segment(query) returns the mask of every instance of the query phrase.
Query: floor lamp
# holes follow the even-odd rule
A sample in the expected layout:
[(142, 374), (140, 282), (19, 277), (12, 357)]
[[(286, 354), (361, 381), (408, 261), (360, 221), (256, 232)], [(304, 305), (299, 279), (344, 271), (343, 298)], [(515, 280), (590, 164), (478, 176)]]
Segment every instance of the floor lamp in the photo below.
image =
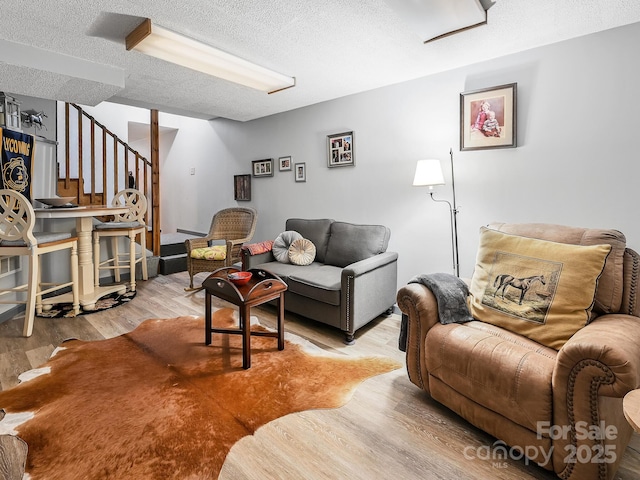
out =
[(458, 210), (456, 204), (455, 185), (452, 148), (450, 149), (451, 167), (451, 175), (453, 198), (453, 204), (447, 200), (437, 199), (433, 197), (433, 187), (437, 185), (445, 185), (445, 183), (440, 161), (436, 159), (418, 160), (413, 182), (413, 186), (428, 186), (430, 195), (433, 201), (440, 202), (446, 202), (449, 206), (450, 214), (452, 246), (453, 266), (455, 275), (459, 277), (458, 235), (457, 232), (457, 216)]

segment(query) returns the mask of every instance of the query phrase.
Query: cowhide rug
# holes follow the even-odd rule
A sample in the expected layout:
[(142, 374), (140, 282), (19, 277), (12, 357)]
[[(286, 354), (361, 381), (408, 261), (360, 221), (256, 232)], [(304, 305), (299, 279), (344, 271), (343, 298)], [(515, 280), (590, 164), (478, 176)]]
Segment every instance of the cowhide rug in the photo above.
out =
[[(45, 365), (34, 372), (38, 375), (0, 394), (0, 407), (7, 413), (0, 426), (6, 422), (5, 433), (17, 434), (28, 446), (26, 471), (32, 479), (216, 479), (233, 443), (270, 421), (291, 413), (309, 409), (340, 407), (349, 400), (357, 385), (369, 377), (391, 371), (401, 366), (395, 360), (382, 357), (354, 357), (310, 354), (288, 334), (284, 351), (278, 351), (276, 338), (253, 336), (252, 341), (252, 368), (242, 370), (241, 335), (215, 334), (212, 346), (204, 346), (204, 318), (148, 319), (130, 333), (107, 340), (87, 342), (76, 340), (65, 342)], [(227, 328), (234, 322), (234, 310), (222, 309), (214, 312), (214, 324)]]

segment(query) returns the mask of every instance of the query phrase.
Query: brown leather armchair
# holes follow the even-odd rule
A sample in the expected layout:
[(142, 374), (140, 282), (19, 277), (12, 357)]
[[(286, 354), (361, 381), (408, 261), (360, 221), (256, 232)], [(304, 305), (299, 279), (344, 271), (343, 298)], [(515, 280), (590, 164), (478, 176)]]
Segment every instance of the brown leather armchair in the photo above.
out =
[(614, 230), (597, 230), (542, 224), (497, 224), (489, 227), (508, 233), (568, 244), (612, 244), (617, 252), (608, 256), (606, 263), (607, 274), (601, 276), (595, 293), (605, 292), (612, 300), (608, 306), (596, 301), (593, 312), (599, 316), (572, 336), (558, 351), (494, 325), (475, 320), (465, 323), (440, 324), (436, 296), (422, 283), (409, 283), (397, 292), (397, 304), (406, 317), (406, 361), (410, 380), (432, 397), (470, 422), (565, 480), (613, 479), (633, 431), (623, 415), (622, 401), (626, 393), (640, 386), (640, 311), (638, 285), (640, 273), (640, 255), (627, 247), (624, 235)]

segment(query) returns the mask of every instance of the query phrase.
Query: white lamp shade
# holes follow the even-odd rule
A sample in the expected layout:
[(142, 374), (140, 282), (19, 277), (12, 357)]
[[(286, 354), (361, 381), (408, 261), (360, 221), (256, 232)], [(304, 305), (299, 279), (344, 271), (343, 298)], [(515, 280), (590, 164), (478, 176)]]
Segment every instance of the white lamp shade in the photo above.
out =
[(425, 186), (444, 185), (445, 183), (441, 166), (440, 161), (436, 159), (428, 159), (424, 160), (418, 160), (413, 181), (413, 186)]

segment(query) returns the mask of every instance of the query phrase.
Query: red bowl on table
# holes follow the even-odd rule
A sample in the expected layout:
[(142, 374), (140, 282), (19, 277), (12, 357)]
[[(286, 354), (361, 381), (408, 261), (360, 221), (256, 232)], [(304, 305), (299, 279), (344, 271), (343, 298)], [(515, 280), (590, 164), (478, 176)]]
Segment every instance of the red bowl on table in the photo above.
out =
[(241, 286), (247, 284), (252, 276), (252, 272), (240, 271), (238, 272), (230, 273), (227, 277), (231, 282), (237, 286)]

